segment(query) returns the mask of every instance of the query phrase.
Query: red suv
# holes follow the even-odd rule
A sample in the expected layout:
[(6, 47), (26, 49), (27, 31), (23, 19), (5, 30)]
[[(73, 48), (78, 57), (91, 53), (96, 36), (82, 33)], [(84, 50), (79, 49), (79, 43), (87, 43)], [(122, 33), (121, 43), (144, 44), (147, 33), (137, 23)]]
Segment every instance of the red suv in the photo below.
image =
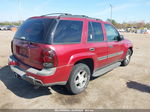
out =
[(132, 43), (121, 35), (119, 33), (113, 25), (107, 22), (95, 18), (91, 18), (87, 16), (66, 14), (61, 13), (57, 16), (52, 14), (35, 17), (30, 18), (24, 22), (16, 33), (12, 42), (11, 46), (12, 52), (12, 56), (9, 57), (9, 64), (13, 72), (18, 76), (25, 80), (26, 80), (35, 85), (42, 86), (65, 85), (72, 94), (77, 94), (83, 91), (87, 86), (91, 77), (97, 77), (121, 65), (125, 66), (129, 63), (133, 50)]

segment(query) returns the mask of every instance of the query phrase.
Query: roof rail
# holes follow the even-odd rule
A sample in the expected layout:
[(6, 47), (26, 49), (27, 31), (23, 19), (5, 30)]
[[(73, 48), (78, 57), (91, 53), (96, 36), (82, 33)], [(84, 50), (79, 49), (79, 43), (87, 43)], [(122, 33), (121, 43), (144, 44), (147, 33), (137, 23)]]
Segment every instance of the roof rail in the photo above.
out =
[(73, 14), (65, 13), (51, 13), (49, 14), (41, 15), (44, 16), (54, 15), (55, 16), (56, 15), (61, 16), (66, 15), (70, 15), (71, 16)]
[(88, 18), (90, 18), (88, 16), (84, 15), (73, 15), (71, 16), (77, 17)]
[(89, 17), (85, 15), (74, 15), (67, 13), (49, 13), (51, 14), (46, 14), (41, 16), (58, 16), (58, 18), (61, 17), (73, 17), (82, 18), (86, 18), (91, 19), (103, 21), (101, 19)]

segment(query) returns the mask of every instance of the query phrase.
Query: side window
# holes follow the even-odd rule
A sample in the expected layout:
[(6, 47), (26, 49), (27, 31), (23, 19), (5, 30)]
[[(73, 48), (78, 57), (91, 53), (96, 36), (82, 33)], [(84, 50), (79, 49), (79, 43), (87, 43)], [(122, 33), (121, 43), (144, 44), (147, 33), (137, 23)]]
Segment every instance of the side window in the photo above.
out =
[(89, 42), (94, 40), (93, 35), (93, 31), (90, 21), (88, 24), (88, 40)]
[(104, 39), (102, 28), (101, 24), (96, 22), (90, 22), (88, 26), (88, 42), (102, 42)]
[(113, 26), (108, 24), (105, 24), (105, 26), (107, 37), (109, 41), (114, 41), (118, 40), (119, 34)]
[(68, 44), (71, 43), (80, 43), (82, 34), (82, 29), (83, 23), (82, 21), (78, 21), (64, 20), (60, 20), (60, 21), (56, 29), (53, 40), (53, 43), (56, 44), (65, 43), (63, 44), (68, 43)]

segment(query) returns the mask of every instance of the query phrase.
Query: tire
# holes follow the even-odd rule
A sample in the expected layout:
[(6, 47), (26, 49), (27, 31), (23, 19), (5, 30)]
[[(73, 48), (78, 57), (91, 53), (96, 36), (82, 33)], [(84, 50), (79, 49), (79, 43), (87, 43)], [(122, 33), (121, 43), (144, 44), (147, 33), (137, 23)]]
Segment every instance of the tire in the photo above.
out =
[(78, 64), (76, 64), (73, 68), (70, 75), (69, 79), (66, 86), (68, 90), (71, 94), (78, 94), (82, 92), (86, 89), (90, 79), (90, 75), (91, 75), (89, 67), (87, 65), (80, 63)]
[(121, 66), (127, 66), (129, 63), (131, 59), (132, 53), (132, 52), (129, 48), (128, 51), (127, 51), (125, 59), (121, 62)]

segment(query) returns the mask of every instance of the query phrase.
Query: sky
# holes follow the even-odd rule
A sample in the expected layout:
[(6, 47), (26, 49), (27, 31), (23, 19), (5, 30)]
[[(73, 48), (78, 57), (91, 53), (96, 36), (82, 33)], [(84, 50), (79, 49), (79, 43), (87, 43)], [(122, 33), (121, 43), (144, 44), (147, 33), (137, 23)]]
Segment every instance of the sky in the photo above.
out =
[(37, 16), (52, 13), (69, 13), (77, 15), (87, 15), (87, 16), (99, 18), (105, 21), (108, 18), (110, 18), (111, 12), (110, 3), (112, 6), (112, 18), (118, 22), (122, 23), (123, 22), (136, 22), (141, 21), (150, 22), (150, 13), (149, 15), (150, 7), (150, 0), (0, 0), (0, 21), (13, 21), (24, 20), (28, 18), (33, 16)]

